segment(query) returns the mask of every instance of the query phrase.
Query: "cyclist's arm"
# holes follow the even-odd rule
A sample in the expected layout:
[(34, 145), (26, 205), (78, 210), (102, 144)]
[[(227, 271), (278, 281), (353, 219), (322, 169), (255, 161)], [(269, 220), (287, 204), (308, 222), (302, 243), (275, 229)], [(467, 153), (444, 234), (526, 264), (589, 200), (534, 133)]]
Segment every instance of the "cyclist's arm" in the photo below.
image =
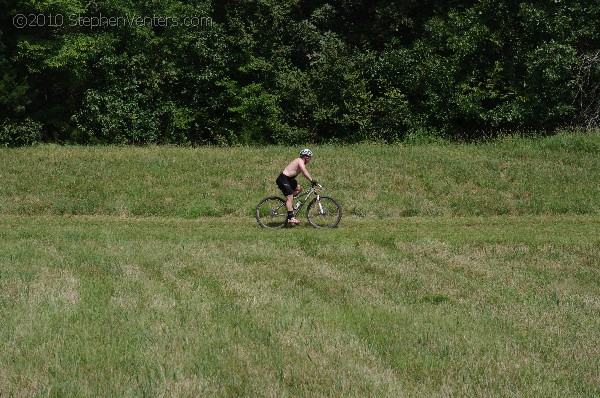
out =
[(300, 161), (299, 164), (300, 169), (302, 173), (308, 181), (312, 183), (313, 180), (308, 171), (306, 167), (302, 161)]

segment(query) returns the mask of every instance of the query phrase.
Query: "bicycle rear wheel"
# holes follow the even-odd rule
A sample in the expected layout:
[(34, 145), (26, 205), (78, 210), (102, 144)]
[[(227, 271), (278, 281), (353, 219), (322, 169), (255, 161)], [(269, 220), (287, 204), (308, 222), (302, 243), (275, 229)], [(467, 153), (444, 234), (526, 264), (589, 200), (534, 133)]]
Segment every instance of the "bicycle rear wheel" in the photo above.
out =
[(337, 226), (341, 220), (342, 214), (341, 208), (337, 202), (333, 198), (326, 196), (321, 196), (312, 200), (309, 204), (307, 210), (307, 217), (310, 224), (316, 228), (333, 228)]
[(280, 228), (285, 226), (287, 222), (287, 210), (285, 204), (285, 200), (276, 196), (268, 197), (259, 202), (256, 208), (256, 218), (260, 226), (264, 228)]

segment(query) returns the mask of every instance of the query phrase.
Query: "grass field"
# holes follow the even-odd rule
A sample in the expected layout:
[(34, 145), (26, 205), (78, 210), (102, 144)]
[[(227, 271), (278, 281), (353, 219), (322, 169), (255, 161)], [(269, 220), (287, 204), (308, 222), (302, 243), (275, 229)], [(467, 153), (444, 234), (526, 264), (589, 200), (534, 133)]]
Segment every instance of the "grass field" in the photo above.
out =
[(596, 397), (600, 391), (600, 134), (578, 134), (531, 140), (513, 139), (481, 145), (391, 147), (370, 145), (317, 148), (311, 171), (341, 203), (346, 214), (337, 230), (316, 230), (306, 225), (278, 231), (261, 230), (251, 216), (259, 198), (276, 192), (272, 181), (292, 152), (279, 148), (89, 148), (46, 146), (0, 151), (0, 396), (477, 396)]

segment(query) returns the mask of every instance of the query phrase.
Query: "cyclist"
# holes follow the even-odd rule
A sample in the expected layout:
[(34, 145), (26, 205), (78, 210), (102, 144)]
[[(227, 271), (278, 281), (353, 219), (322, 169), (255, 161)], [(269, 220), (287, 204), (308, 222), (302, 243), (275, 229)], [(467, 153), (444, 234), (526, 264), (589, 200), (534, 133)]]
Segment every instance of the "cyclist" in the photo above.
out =
[(310, 181), (313, 186), (317, 185), (317, 181), (313, 180), (306, 167), (312, 158), (313, 154), (311, 150), (307, 149), (302, 149), (300, 153), (299, 157), (293, 160), (283, 171), (276, 180), (276, 183), (286, 198), (286, 207), (288, 214), (287, 224), (300, 224), (299, 220), (295, 218), (293, 207), (293, 198), (301, 192), (302, 188), (296, 180), (296, 176), (302, 173), (308, 181)]

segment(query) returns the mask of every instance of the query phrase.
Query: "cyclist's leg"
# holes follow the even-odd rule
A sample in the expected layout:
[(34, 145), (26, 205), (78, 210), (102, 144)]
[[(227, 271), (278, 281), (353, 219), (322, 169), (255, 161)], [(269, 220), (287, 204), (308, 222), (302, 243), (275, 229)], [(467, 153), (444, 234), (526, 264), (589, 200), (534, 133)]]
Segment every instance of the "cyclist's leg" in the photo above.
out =
[(294, 194), (286, 196), (286, 206), (288, 214), (287, 220), (288, 224), (300, 224), (300, 221), (295, 217), (293, 209), (293, 202)]
[[(276, 181), (276, 183), (286, 199), (286, 206), (287, 208), (288, 196), (292, 195), (293, 198), (293, 194), (294, 190), (297, 186), (293, 184), (294, 180), (288, 177), (283, 174), (280, 174)], [(290, 207), (288, 207), (288, 211), (289, 210), (293, 209)]]
[(299, 184), (298, 183), (296, 187), (293, 191), (293, 196), (296, 197), (299, 195), (302, 190), (302, 186)]
[[(301, 190), (301, 186), (300, 185), (295, 178), (290, 178), (289, 181), (290, 187), (292, 191), (291, 193), (292, 193), (294, 197), (298, 195), (298, 194)], [(289, 194), (289, 192), (286, 193)]]
[(293, 212), (293, 201), (294, 195), (292, 194), (286, 196), (286, 208), (289, 216), (290, 212)]
[(294, 194), (286, 196), (286, 206), (288, 214), (287, 221), (288, 224), (293, 224), (297, 225), (301, 223), (300, 222), (295, 216), (293, 209), (293, 202)]
[(295, 178), (290, 181), (292, 190), (291, 200), (290, 197), (287, 197), (288, 201), (287, 199), (286, 205), (288, 205), (288, 223), (293, 224), (300, 224), (300, 222), (295, 216), (293, 210), (293, 198), (297, 197), (297, 195), (301, 192), (302, 188), (300, 184), (299, 185), (297, 181)]
[(295, 224), (299, 221), (295, 219), (293, 209), (293, 203), (294, 193), (298, 185), (296, 180), (292, 178), (291, 179), (282, 174), (278, 178), (276, 182), (279, 187), (286, 198), (286, 207), (288, 215), (288, 222)]

